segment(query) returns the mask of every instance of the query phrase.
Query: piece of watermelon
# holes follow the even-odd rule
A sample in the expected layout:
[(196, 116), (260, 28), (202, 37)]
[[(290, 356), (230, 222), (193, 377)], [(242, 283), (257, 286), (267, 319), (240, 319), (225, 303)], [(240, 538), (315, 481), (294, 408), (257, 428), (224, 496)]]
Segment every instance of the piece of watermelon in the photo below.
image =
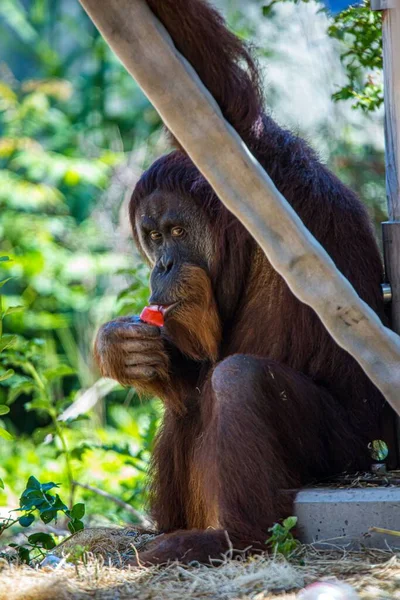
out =
[(152, 306), (146, 306), (142, 311), (140, 315), (140, 319), (144, 322), (148, 324), (160, 327), (164, 326), (164, 318), (163, 313), (158, 306), (150, 305)]

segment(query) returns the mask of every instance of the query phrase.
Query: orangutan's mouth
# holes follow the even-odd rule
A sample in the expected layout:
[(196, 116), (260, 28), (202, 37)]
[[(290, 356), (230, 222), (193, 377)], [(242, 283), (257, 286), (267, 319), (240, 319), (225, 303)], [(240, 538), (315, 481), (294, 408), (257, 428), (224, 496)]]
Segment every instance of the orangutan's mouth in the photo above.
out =
[(179, 304), (179, 302), (177, 302), (167, 305), (158, 305), (157, 307), (159, 311), (163, 314), (164, 320)]

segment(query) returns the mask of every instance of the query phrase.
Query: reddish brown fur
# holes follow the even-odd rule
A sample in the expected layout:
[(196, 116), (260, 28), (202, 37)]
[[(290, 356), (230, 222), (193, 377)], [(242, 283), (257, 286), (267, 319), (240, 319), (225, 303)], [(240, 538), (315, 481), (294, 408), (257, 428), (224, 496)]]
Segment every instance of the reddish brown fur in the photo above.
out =
[(207, 359), (213, 362), (217, 360), (219, 347), (221, 339), (221, 325), (215, 299), (210, 280), (204, 270), (193, 265), (189, 265), (182, 268), (182, 274), (180, 282), (185, 292), (185, 300), (172, 314), (168, 321), (168, 334), (172, 342), (187, 356), (195, 360), (200, 361)]
[[(157, 396), (163, 398), (168, 406), (178, 413), (184, 411), (181, 399), (184, 392), (178, 382), (172, 383), (170, 373), (170, 358), (161, 338), (154, 340), (154, 344), (152, 356), (155, 360), (147, 367), (154, 369), (154, 373), (146, 377), (133, 377), (126, 368), (126, 362), (131, 355), (130, 336), (132, 319), (128, 317), (121, 317), (102, 326), (97, 335), (94, 346), (94, 357), (103, 376), (115, 379), (123, 385), (132, 385), (133, 379), (138, 393), (147, 396)], [(147, 351), (145, 338), (138, 340), (141, 345), (140, 349), (142, 353)], [(168, 388), (169, 393), (165, 394)], [(142, 327), (147, 328), (147, 324)]]
[[(130, 209), (132, 224), (141, 201), (154, 192), (177, 195), (201, 207), (213, 231), (215, 254), (209, 280), (196, 269), (185, 285), (204, 290), (205, 304), (187, 302), (184, 313), (167, 322), (161, 336), (169, 371), (159, 371), (156, 379), (142, 383), (149, 392), (159, 393), (166, 403), (165, 417), (154, 449), (151, 478), (151, 510), (160, 530), (166, 534), (141, 556), (143, 562), (163, 562), (170, 559), (207, 561), (228, 550), (227, 531), (235, 549), (261, 549), (273, 522), (293, 512), (292, 489), (314, 479), (346, 469), (365, 469), (369, 465), (368, 442), (381, 436), (383, 399), (354, 360), (334, 343), (314, 312), (295, 298), (282, 278), (275, 272), (249, 234), (224, 207), (187, 156), (180, 149), (156, 161), (143, 176), (134, 191)], [(190, 61), (231, 122), (315, 237), (319, 240), (362, 298), (383, 317), (380, 284), (383, 276), (381, 260), (366, 212), (357, 197), (320, 163), (307, 143), (279, 127), (263, 110), (257, 70), (246, 47), (226, 29), (220, 16), (202, 0), (148, 0), (150, 7), (166, 26), (179, 50)], [(99, 353), (100, 365), (105, 354), (114, 367), (103, 372), (123, 381), (116, 347), (106, 350), (107, 339)]]

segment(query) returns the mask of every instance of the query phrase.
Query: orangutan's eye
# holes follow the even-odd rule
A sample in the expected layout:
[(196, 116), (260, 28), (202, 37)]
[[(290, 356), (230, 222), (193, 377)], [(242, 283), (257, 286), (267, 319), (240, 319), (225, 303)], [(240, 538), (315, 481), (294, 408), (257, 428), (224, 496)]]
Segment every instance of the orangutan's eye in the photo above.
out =
[(156, 231), (151, 231), (150, 234), (150, 238), (154, 241), (158, 241), (162, 238), (162, 234), (160, 232)]
[(179, 227), (174, 227), (171, 231), (172, 236), (175, 237), (180, 237), (184, 235), (185, 231), (183, 228)]

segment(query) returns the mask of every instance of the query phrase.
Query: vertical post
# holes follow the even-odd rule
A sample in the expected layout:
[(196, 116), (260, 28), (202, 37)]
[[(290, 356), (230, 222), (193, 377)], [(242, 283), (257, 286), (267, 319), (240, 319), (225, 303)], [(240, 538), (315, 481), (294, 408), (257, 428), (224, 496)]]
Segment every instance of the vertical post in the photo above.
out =
[[(382, 224), (383, 245), (386, 279), (391, 288), (391, 328), (400, 334), (400, 0), (371, 0), (371, 10), (382, 10), (383, 62), (384, 74), (385, 132), (386, 182), (388, 213), (388, 221)], [(388, 410), (384, 419), (384, 432), (390, 451), (388, 464), (389, 468), (397, 468), (400, 462), (400, 419), (396, 418), (397, 436), (393, 430), (393, 418)]]
[(371, 8), (375, 10), (382, 10), (383, 38), (384, 87), (385, 107), (385, 129), (386, 175), (387, 196), (389, 220), (383, 224), (383, 239), (386, 277), (391, 286), (392, 297), (391, 314), (391, 324), (394, 331), (400, 334), (400, 0), (371, 0)]

